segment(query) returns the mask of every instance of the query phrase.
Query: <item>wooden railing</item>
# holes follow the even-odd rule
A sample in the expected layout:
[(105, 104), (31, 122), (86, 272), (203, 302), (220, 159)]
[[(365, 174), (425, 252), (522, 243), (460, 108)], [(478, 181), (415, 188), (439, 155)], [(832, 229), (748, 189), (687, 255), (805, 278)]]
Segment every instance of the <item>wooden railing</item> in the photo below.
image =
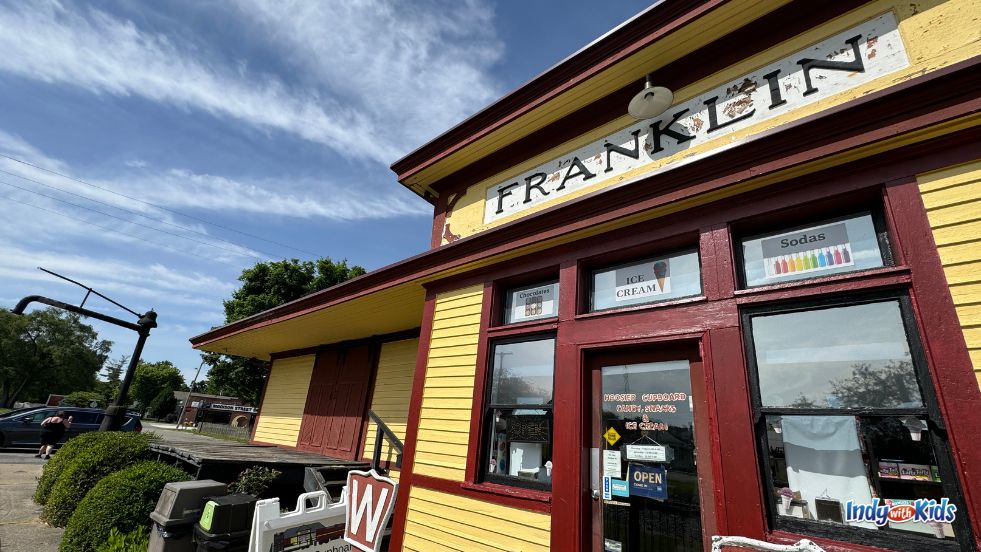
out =
[(404, 446), (402, 442), (379, 416), (371, 410), (368, 411), (369, 418), (376, 424), (376, 434), (371, 462), (372, 468), (380, 474), (385, 474), (390, 470), (381, 467), (381, 459), (383, 439), (388, 441), (390, 445), (396, 452), (396, 457), (395, 468), (401, 468), (403, 450)]

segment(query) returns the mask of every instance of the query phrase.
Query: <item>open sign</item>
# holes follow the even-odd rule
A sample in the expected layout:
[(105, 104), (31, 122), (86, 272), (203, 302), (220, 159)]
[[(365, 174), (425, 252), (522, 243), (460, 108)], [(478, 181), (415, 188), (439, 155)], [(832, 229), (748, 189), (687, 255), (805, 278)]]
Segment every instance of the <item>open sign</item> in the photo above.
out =
[(642, 496), (658, 500), (667, 500), (667, 473), (665, 468), (635, 464), (630, 464), (628, 471), (629, 494), (633, 496)]

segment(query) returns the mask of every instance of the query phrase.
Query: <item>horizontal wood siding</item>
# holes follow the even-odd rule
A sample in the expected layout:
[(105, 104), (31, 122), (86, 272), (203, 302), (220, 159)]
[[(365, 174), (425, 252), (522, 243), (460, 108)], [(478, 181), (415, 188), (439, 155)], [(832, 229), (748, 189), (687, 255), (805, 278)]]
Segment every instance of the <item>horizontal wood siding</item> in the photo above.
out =
[(315, 359), (315, 355), (279, 359), (273, 362), (260, 409), (254, 440), (260, 442), (292, 446), (296, 446)]
[[(411, 339), (402, 341), (384, 343), (381, 347), (376, 378), (369, 408), (377, 414), (400, 439), (404, 440), (408, 417), (408, 413), (419, 340)], [(377, 429), (376, 424), (369, 419), (363, 456), (370, 458), (374, 450)], [(396, 462), (396, 454), (386, 440), (382, 449), (382, 461)]]
[(419, 487), (412, 487), (410, 491), (406, 524), (404, 535), (403, 550), (417, 552), (449, 551), (454, 552), (487, 552), (514, 551), (543, 552), (550, 549), (550, 517), (546, 514), (528, 511), (435, 491)]
[(420, 416), (413, 472), (425, 475), (459, 481), (464, 480), (470, 423), (483, 291), (482, 284), (437, 295)]
[(978, 380), (981, 386), (981, 160), (918, 176), (918, 182), (955, 306)]

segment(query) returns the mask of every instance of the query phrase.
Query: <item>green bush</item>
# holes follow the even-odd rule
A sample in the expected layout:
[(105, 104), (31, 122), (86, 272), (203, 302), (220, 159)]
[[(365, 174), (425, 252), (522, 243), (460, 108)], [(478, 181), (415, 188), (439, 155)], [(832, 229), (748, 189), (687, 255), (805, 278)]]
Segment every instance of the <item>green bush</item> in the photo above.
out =
[(107, 544), (113, 527), (120, 533), (128, 533), (138, 528), (149, 526), (149, 518), (166, 483), (190, 480), (189, 476), (178, 468), (156, 461), (145, 461), (133, 465), (105, 477), (94, 486), (79, 504), (67, 525), (59, 551), (64, 552), (97, 552), (100, 546)]
[(147, 552), (149, 544), (149, 533), (146, 526), (141, 526), (128, 533), (122, 533), (114, 527), (110, 531), (107, 542), (103, 544), (98, 548), (98, 552)]
[(50, 493), (63, 469), (80, 453), (96, 446), (99, 441), (106, 438), (104, 433), (92, 432), (79, 435), (68, 440), (59, 448), (50, 461), (45, 463), (34, 497), (35, 502), (42, 505), (46, 504)]
[(103, 477), (146, 458), (153, 435), (149, 434), (125, 432), (100, 432), (91, 434), (99, 436), (91, 441), (87, 441), (88, 446), (76, 452), (70, 460), (65, 461), (49, 494), (41, 516), (53, 526), (64, 527), (80, 502), (85, 496)]
[(271, 468), (259, 466), (253, 466), (240, 472), (238, 479), (227, 486), (230, 493), (246, 493), (257, 497), (263, 494), (274, 480), (281, 475), (282, 472)]
[(95, 407), (101, 407), (105, 405), (105, 398), (101, 393), (93, 391), (77, 391), (66, 395), (60, 404), (63, 406), (86, 407), (90, 407), (90, 405), (93, 401), (99, 404)]

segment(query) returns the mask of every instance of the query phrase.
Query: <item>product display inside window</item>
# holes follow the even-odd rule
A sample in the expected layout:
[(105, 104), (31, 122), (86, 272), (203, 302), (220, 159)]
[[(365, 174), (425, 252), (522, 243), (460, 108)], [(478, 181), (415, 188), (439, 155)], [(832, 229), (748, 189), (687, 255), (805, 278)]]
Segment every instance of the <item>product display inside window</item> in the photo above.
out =
[[(925, 420), (916, 417), (792, 416), (766, 416), (766, 435), (770, 469), (773, 483), (772, 498), (776, 513), (780, 516), (842, 524), (874, 530), (915, 532), (938, 538), (954, 538), (954, 530), (950, 522), (939, 520), (924, 521), (892, 519), (888, 512), (898, 506), (914, 506), (917, 499), (934, 499), (939, 506), (950, 500), (944, 493), (930, 435)], [(882, 512), (887, 516), (883, 523), (849, 514), (849, 503), (856, 505), (872, 504), (875, 499), (888, 508)]]
[(488, 403), (485, 409), (485, 421), (487, 450), (486, 463), (483, 469), (488, 480), (514, 485), (547, 488), (551, 485), (552, 404), (555, 340), (551, 337), (538, 337), (522, 341), (495, 343), (492, 348), (492, 365)]
[(742, 241), (742, 251), (745, 285), (749, 287), (765, 285), (880, 267), (885, 264), (880, 245), (880, 234), (876, 228), (871, 214), (863, 214), (855, 217), (820, 223), (777, 232)]
[(592, 273), (590, 300), (590, 310), (596, 311), (657, 302), (698, 295), (702, 293), (699, 260), (696, 250), (648, 258), (598, 270)]

